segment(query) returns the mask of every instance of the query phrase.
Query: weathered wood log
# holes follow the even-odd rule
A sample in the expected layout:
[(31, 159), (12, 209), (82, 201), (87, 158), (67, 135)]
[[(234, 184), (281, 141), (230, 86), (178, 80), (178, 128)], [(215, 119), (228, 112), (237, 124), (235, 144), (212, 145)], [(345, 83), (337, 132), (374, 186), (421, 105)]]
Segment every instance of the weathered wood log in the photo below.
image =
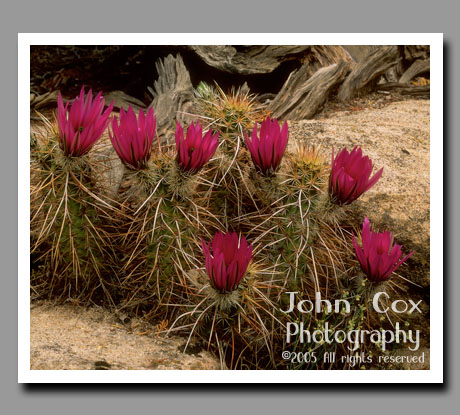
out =
[(420, 59), (414, 61), (410, 67), (406, 70), (399, 80), (399, 83), (408, 83), (415, 77), (419, 75), (430, 71), (430, 58), (422, 60)]
[(402, 88), (397, 91), (402, 95), (407, 95), (421, 97), (430, 98), (430, 85), (418, 86), (412, 86), (412, 85), (408, 88)]
[(430, 56), (430, 46), (428, 45), (405, 45), (404, 48), (404, 59), (409, 62), (412, 62), (418, 59), (428, 59)]
[(334, 64), (338, 64), (342, 62), (347, 62), (352, 65), (354, 63), (353, 59), (349, 53), (341, 46), (336, 46), (330, 45), (324, 46), (320, 46), (311, 46), (308, 52), (310, 52), (303, 58), (302, 62), (308, 65), (309, 73), (311, 77), (316, 72), (321, 68), (326, 67)]
[(344, 45), (343, 47), (351, 56), (355, 62), (359, 62), (366, 58), (369, 54), (371, 52), (376, 49), (377, 49), (382, 46), (372, 45)]
[(278, 94), (273, 100), (269, 108), (274, 116), (281, 119), (298, 120), (312, 118), (316, 113), (320, 111), (326, 102), (332, 89), (343, 81), (352, 68), (350, 62), (342, 62), (319, 69), (314, 75), (310, 77), (308, 65), (304, 64), (301, 68), (291, 73), (291, 74)]
[(286, 45), (254, 46), (209, 45), (189, 46), (206, 63), (212, 67), (226, 72), (247, 75), (273, 72), (282, 62), (296, 60), (299, 62), (299, 66), (303, 63), (308, 63), (312, 74), (321, 67), (344, 61), (352, 62), (352, 58), (342, 46), (316, 46), (306, 45), (290, 46)]
[(40, 95), (32, 93), (30, 95), (30, 104), (31, 108), (37, 109), (45, 107), (49, 105), (56, 105), (58, 96), (58, 91), (54, 91), (48, 92), (44, 94)]
[(339, 88), (338, 97), (343, 102), (347, 101), (357, 95), (370, 92), (374, 87), (378, 81), (381, 75), (391, 67), (397, 64), (401, 58), (398, 46), (385, 46), (380, 48), (372, 50), (366, 58), (357, 63), (348, 76)]
[(112, 91), (104, 95), (105, 101), (107, 103), (114, 102), (114, 108), (127, 110), (131, 106), (136, 113), (139, 109), (144, 108), (144, 103), (138, 99), (127, 94), (122, 91)]
[(147, 87), (154, 99), (151, 105), (154, 109), (157, 122), (157, 131), (162, 141), (168, 140), (174, 136), (175, 126), (175, 120), (182, 122), (186, 117), (183, 113), (189, 111), (193, 105), (194, 98), (193, 89), (189, 73), (183, 62), (179, 54), (176, 57), (169, 55), (163, 60), (156, 61), (156, 67), (159, 75), (158, 79), (154, 82), (154, 88)]
[(416, 86), (418, 85), (412, 85), (408, 83), (388, 82), (390, 83), (385, 83), (377, 85), (377, 92), (382, 91), (393, 91), (401, 94), (402, 95), (407, 95), (419, 97), (425, 97), (430, 98), (430, 85)]
[(384, 76), (387, 82), (398, 82), (403, 73), (406, 71), (407, 67), (404, 66), (403, 61), (404, 60), (400, 60), (397, 64), (388, 69), (385, 73)]
[[(355, 62), (359, 62), (365, 60), (371, 52), (375, 50), (384, 47), (379, 45), (344, 45), (343, 47), (351, 56)], [(384, 76), (387, 82), (397, 82), (401, 76), (407, 68), (402, 65), (402, 60), (398, 64), (388, 69), (384, 74)], [(400, 52), (402, 56), (404, 47), (400, 46)]]
[(233, 46), (227, 45), (198, 45), (189, 47), (195, 52), (209, 65), (220, 70), (231, 73), (248, 74), (263, 73), (267, 73), (271, 72), (278, 67), (280, 63), (287, 59), (292, 58), (308, 49), (308, 46), (249, 46), (240, 48), (240, 50)]

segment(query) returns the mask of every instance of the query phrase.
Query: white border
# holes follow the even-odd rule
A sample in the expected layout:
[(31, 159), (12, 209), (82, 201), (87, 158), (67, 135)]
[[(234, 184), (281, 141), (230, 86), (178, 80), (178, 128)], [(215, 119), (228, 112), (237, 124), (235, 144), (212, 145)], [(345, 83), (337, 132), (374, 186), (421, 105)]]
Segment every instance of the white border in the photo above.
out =
[[(29, 34), (19, 33), (18, 38), (18, 383), (58, 383), (62, 382), (81, 383), (93, 382), (100, 383), (184, 383), (188, 382), (199, 383), (376, 383), (443, 383), (443, 157), (443, 34), (417, 34), (396, 33), (390, 34), (364, 33), (352, 34), (276, 34), (272, 33), (246, 34), (203, 33), (199, 34), (123, 34), (119, 33), (105, 34), (93, 33), (77, 34), (67, 33)], [(30, 260), (29, 256), (30, 238), (29, 230), (30, 182), (29, 174), (30, 114), (29, 92), (30, 88), (30, 45), (58, 45), (76, 44), (83, 45), (103, 44), (108, 45), (154, 45), (159, 44), (179, 45), (198, 44), (277, 44), (357, 45), (368, 44), (376, 45), (405, 44), (430, 45), (431, 112), (430, 133), (430, 278), (431, 282), (430, 293), (430, 370), (371, 370), (329, 371), (325, 370), (305, 371), (142, 371), (51, 371), (30, 370)]]

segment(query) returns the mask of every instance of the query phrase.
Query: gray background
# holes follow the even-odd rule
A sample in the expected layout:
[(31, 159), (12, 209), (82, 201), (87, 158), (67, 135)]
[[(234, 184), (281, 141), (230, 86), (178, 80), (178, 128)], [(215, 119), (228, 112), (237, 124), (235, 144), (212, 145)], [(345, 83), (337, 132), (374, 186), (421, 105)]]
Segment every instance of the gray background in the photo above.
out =
[[(0, 371), (2, 383), (0, 390), (2, 412), (10, 414), (19, 413), (39, 414), (124, 413), (248, 413), (356, 413), (386, 414), (392, 413), (441, 413), (454, 411), (459, 401), (458, 372), (459, 360), (458, 317), (460, 303), (455, 298), (460, 283), (453, 253), (458, 246), (458, 186), (455, 181), (459, 173), (457, 133), (459, 125), (458, 79), (460, 75), (459, 54), (459, 13), (453, 1), (357, 1), (317, 2), (311, 7), (304, 1), (228, 1), (195, 0), (187, 2), (121, 1), (80, 0), (76, 1), (39, 1), (35, 2), (20, 1), (4, 3), (0, 13), (1, 73), (0, 81), (1, 127), (1, 187), (2, 261), (0, 315)], [(133, 385), (129, 387), (118, 385), (64, 385), (26, 386), (17, 384), (17, 230), (17, 32), (444, 32), (445, 136), (445, 219), (448, 224), (445, 231), (445, 385), (299, 385), (258, 386), (192, 385), (179, 386), (157, 385)], [(432, 275), (433, 280), (444, 276)]]

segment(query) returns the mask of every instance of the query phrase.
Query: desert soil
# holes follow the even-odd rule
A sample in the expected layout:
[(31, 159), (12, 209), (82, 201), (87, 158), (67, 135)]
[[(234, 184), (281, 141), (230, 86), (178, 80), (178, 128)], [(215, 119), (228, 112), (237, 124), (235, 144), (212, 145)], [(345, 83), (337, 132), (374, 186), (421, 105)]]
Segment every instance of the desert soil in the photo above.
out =
[(77, 370), (132, 370), (147, 369), (169, 370), (188, 369), (217, 370), (221, 368), (219, 361), (192, 342), (183, 353), (187, 339), (175, 337), (168, 338), (161, 334), (161, 327), (156, 327), (139, 320), (123, 320), (106, 310), (99, 307), (83, 307), (72, 304), (55, 305), (50, 302), (37, 301), (32, 303), (30, 317), (31, 369)]
[[(395, 231), (395, 241), (404, 245), (404, 251), (415, 250), (416, 254), (410, 260), (410, 273), (403, 266), (401, 273), (424, 289), (429, 289), (429, 229), (430, 205), (429, 188), (430, 102), (426, 100), (407, 100), (394, 102), (389, 96), (367, 102), (363, 99), (350, 106), (339, 108), (328, 107), (317, 119), (289, 123), (291, 138), (321, 145), (325, 156), (329, 157), (333, 146), (337, 151), (345, 146), (350, 149), (355, 145), (360, 145), (373, 161), (376, 170), (384, 166), (384, 172), (380, 181), (357, 202), (352, 210), (358, 224), (362, 222), (364, 214), (378, 227)], [(123, 321), (106, 310), (96, 307), (85, 308), (71, 303), (63, 305), (34, 301), (31, 307), (31, 369), (221, 369), (220, 362), (205, 351), (191, 345), (186, 353), (181, 353), (187, 339), (170, 337), (158, 334), (161, 328), (148, 325), (141, 321)]]

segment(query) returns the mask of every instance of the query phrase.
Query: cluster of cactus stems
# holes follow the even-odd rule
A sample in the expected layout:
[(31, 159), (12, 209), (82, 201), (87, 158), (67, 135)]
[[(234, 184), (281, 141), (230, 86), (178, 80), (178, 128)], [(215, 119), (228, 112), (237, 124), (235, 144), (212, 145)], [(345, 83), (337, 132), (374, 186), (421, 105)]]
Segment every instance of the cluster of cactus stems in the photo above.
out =
[[(116, 308), (143, 315), (153, 321), (167, 321), (167, 332), (199, 338), (231, 368), (292, 368), (278, 357), (285, 345), (286, 322), (304, 319), (312, 326), (334, 318), (333, 324), (354, 327), (381, 324), (367, 314), (368, 293), (383, 285), (394, 270), (413, 253), (403, 258), (401, 247), (393, 244), (393, 235), (387, 231), (381, 234), (371, 231), (368, 219), (364, 222), (362, 236), (357, 238), (341, 222), (346, 207), (377, 182), (383, 170), (371, 177), (373, 162), (358, 149), (340, 151), (329, 167), (320, 148), (303, 143), (288, 147), (289, 126), (267, 116), (247, 92), (235, 91), (228, 98), (223, 91), (202, 85), (197, 89), (201, 119), (185, 128), (177, 123), (175, 146), (160, 146), (155, 136), (154, 109), (136, 115), (131, 108), (110, 119), (112, 104), (104, 111), (104, 102), (100, 92), (93, 100), (91, 91), (85, 96), (83, 87), (79, 97), (64, 106), (60, 95), (55, 123), (44, 120), (47, 126), (47, 136), (31, 140), (32, 168), (31, 215), (32, 251), (41, 267), (32, 274), (32, 289), (34, 293), (89, 299), (100, 293)], [(358, 305), (351, 315), (285, 314), (287, 293), (294, 290), (313, 300), (318, 292), (326, 299), (351, 298)], [(104, 133), (107, 127), (110, 140), (124, 167), (123, 177), (115, 195), (108, 198), (101, 181), (103, 165), (97, 161), (98, 144), (109, 141)], [(207, 131), (203, 131), (203, 119), (209, 120)], [(358, 273), (353, 247), (361, 269)]]
[[(96, 172), (101, 170), (96, 161), (88, 153), (106, 128), (111, 110), (111, 105), (103, 114), (104, 103), (100, 93), (93, 100), (90, 94), (85, 102), (83, 94), (76, 99), (73, 107), (77, 110), (70, 114), (71, 122), (81, 125), (82, 130), (87, 125), (94, 125), (89, 134), (80, 134), (79, 129), (72, 129), (71, 124), (64, 133), (62, 119), (66, 110), (59, 95), (58, 126), (44, 119), (47, 129), (47, 137), (31, 137), (31, 174), (31, 252), (42, 271), (32, 273), (32, 287), (38, 289), (42, 287), (52, 295), (79, 297), (91, 294), (99, 289), (106, 292), (109, 281), (108, 259), (114, 256), (109, 237), (103, 227), (104, 217), (113, 208), (99, 198), (95, 192), (98, 187)], [(76, 119), (81, 113), (80, 107), (86, 107), (86, 112), (89, 119)], [(65, 143), (61, 138), (65, 136), (69, 138)]]

